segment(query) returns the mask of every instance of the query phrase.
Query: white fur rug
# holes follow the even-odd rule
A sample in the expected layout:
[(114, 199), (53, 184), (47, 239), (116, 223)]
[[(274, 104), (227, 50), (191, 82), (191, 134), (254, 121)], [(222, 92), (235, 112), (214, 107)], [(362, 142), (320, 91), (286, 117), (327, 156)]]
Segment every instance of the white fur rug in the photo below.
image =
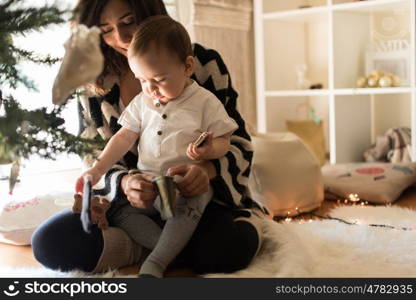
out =
[(123, 278), (137, 278), (137, 275), (122, 275), (115, 271), (110, 271), (106, 273), (101, 274), (97, 274), (87, 273), (80, 271), (65, 272), (55, 271), (50, 269), (39, 267), (40, 268), (32, 267), (20, 267), (16, 268), (0, 266), (0, 278), (6, 277), (9, 278)]
[[(270, 220), (265, 220), (264, 227), (265, 243), (259, 254), (248, 268), (231, 274), (210, 274), (205, 277), (416, 277), (416, 211), (392, 207), (339, 207), (331, 212), (331, 216), (352, 222), (358, 225), (348, 225), (338, 221), (330, 220), (299, 223), (277, 223)], [(94, 277), (90, 274), (79, 272), (62, 273), (41, 268), (10, 268), (0, 267), (0, 277)], [(134, 276), (123, 276), (115, 272), (109, 272), (95, 277), (136, 277)], [(394, 226), (398, 229), (368, 226), (368, 224), (377, 224)], [(414, 228), (413, 230), (402, 230), (401, 227)]]
[[(416, 211), (392, 207), (368, 207), (352, 206), (350, 207), (339, 207), (331, 212), (331, 216), (355, 223), (358, 225), (350, 225), (334, 220), (317, 221), (301, 223), (294, 222), (281, 224), (271, 221), (265, 222), (264, 231), (266, 241), (258, 256), (248, 268), (232, 274), (211, 274), (206, 277), (416, 277)], [(396, 227), (415, 228), (412, 230), (407, 230), (368, 226), (368, 224), (390, 225)]]

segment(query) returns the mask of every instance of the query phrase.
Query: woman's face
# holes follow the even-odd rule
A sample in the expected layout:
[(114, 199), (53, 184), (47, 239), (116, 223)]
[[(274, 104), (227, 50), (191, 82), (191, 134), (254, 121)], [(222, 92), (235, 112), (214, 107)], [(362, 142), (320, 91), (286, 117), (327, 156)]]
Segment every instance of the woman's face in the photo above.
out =
[(109, 0), (102, 12), (100, 17), (99, 28), (101, 29), (104, 42), (118, 52), (127, 57), (127, 49), (130, 44), (133, 35), (137, 27), (134, 16), (129, 5), (125, 1), (117, 0)]

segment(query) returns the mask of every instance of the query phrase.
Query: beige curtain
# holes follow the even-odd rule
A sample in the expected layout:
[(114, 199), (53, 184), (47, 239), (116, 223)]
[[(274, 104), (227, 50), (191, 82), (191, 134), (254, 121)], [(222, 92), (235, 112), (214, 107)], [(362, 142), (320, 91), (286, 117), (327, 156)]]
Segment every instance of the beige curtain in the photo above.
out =
[(187, 26), (193, 40), (209, 48), (213, 48), (219, 52), (223, 58), (230, 72), (234, 88), (239, 92), (238, 105), (239, 110), (247, 123), (254, 127), (256, 123), (255, 78), (254, 73), (254, 60), (252, 18), (252, 0), (192, 0), (193, 2), (190, 12), (190, 20)]

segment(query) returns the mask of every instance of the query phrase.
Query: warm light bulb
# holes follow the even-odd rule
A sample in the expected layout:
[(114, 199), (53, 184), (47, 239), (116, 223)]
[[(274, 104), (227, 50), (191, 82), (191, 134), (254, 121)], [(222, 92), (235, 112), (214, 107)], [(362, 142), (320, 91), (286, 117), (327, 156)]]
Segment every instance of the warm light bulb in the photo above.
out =
[(348, 198), (351, 202), (356, 202), (360, 201), (360, 199), (358, 195), (359, 194), (350, 194), (349, 193)]

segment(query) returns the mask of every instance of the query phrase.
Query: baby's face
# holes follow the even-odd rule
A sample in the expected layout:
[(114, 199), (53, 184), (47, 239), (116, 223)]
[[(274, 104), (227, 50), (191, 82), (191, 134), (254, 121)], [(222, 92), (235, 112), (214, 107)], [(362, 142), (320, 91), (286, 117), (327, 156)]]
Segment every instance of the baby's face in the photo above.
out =
[[(143, 92), (148, 96), (154, 99), (159, 99), (162, 103), (166, 103), (177, 98), (182, 92), (186, 86), (190, 76), (192, 75), (193, 69), (193, 62), (190, 67), (189, 65), (182, 62), (175, 56), (170, 54), (165, 50), (161, 50), (156, 52), (151, 49), (146, 53), (141, 55), (128, 55), (128, 60), (130, 67), (136, 78), (140, 80)], [(193, 60), (192, 56), (187, 58), (189, 58)]]

